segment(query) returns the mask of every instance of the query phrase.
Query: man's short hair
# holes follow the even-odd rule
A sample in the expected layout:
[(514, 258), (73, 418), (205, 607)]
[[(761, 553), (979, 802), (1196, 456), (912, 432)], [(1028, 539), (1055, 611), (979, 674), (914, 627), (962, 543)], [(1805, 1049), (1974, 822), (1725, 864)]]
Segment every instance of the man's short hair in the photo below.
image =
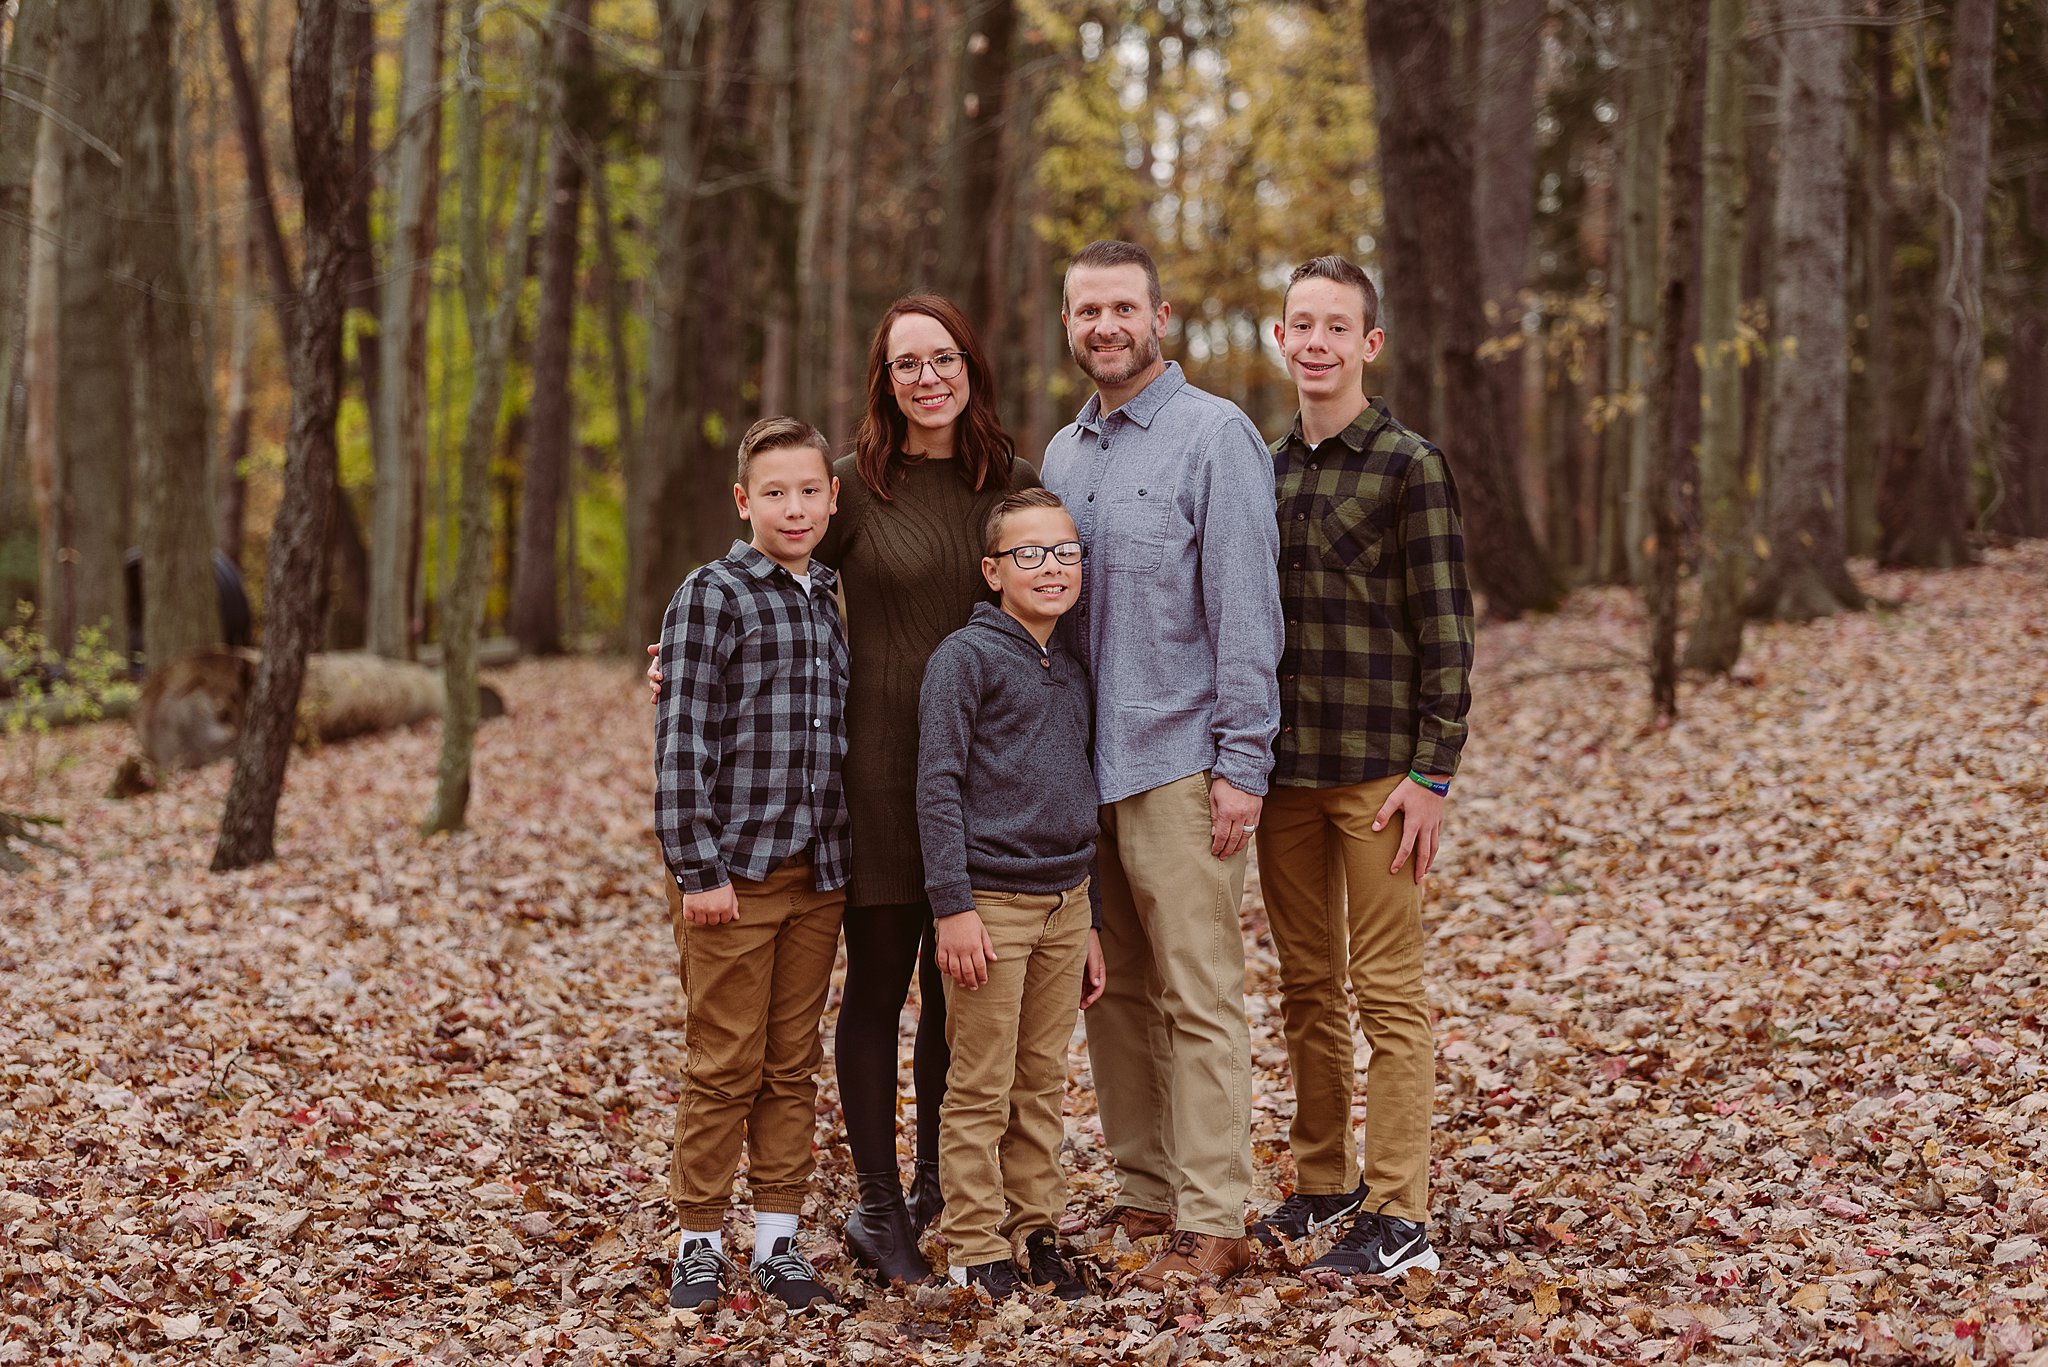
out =
[(1009, 515), (1029, 509), (1056, 509), (1065, 511), (1065, 505), (1058, 495), (1046, 488), (1035, 487), (1015, 490), (1003, 496), (991, 509), (984, 521), (984, 554), (991, 557), (999, 550), (1003, 526)]
[(754, 457), (764, 452), (782, 449), (807, 447), (817, 450), (822, 456), (828, 478), (830, 474), (831, 454), (829, 442), (817, 428), (807, 422), (791, 416), (771, 416), (759, 420), (747, 429), (740, 442), (737, 458), (737, 482), (745, 488)]
[(1097, 240), (1084, 247), (1069, 261), (1066, 275), (1063, 279), (1063, 312), (1066, 306), (1066, 280), (1075, 269), (1114, 267), (1136, 265), (1145, 272), (1150, 305), (1156, 311), (1163, 301), (1163, 294), (1156, 264), (1148, 251), (1137, 244), (1121, 240)]
[(1283, 312), (1286, 297), (1297, 283), (1309, 278), (1323, 279), (1358, 288), (1363, 300), (1362, 330), (1368, 332), (1377, 326), (1379, 299), (1377, 290), (1364, 270), (1346, 257), (1336, 254), (1328, 254), (1313, 258), (1300, 264), (1291, 272), (1286, 289), (1283, 293)]

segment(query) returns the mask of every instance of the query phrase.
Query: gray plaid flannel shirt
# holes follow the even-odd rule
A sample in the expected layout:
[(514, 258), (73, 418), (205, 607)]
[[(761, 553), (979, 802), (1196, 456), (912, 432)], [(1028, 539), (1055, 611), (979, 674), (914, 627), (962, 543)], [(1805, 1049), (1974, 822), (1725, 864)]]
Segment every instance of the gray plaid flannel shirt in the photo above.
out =
[(678, 589), (664, 617), (659, 658), (664, 679), (656, 716), (656, 828), (665, 862), (683, 892), (707, 892), (738, 876), (759, 882), (790, 856), (809, 852), (820, 892), (844, 886), (849, 870), (849, 817), (843, 782), (848, 648), (834, 596), (837, 573), (814, 559), (808, 595), (788, 571), (754, 547), (736, 540), (726, 556), (695, 569)]

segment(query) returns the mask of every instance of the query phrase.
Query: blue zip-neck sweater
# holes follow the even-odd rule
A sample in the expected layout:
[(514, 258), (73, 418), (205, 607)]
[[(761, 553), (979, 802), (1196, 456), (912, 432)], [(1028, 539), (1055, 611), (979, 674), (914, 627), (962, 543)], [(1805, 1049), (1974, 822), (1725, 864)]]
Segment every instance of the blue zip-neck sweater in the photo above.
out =
[(976, 604), (966, 626), (948, 635), (932, 655), (922, 681), (917, 795), (926, 887), (934, 915), (945, 916), (973, 909), (973, 891), (1055, 893), (1075, 887), (1093, 871), (1098, 818), (1097, 788), (1091, 758), (1091, 689), (1077, 658), (1056, 638), (1043, 649), (1023, 626), (991, 603)]

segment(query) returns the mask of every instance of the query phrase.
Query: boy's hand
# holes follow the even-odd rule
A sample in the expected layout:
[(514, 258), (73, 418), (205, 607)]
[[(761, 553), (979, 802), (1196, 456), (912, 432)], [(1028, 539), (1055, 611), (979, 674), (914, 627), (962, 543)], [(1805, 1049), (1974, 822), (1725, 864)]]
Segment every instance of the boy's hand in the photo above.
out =
[(660, 647), (658, 642), (648, 645), (647, 651), (651, 658), (646, 673), (646, 678), (650, 688), (650, 703), (659, 704), (661, 685), (665, 677), (660, 668), (659, 659)]
[(943, 973), (968, 990), (978, 990), (988, 979), (986, 963), (995, 961), (998, 957), (978, 913), (970, 910), (937, 918), (936, 955), (938, 965)]
[(1413, 882), (1421, 884), (1438, 851), (1445, 798), (1404, 777), (1376, 814), (1372, 829), (1381, 830), (1399, 812), (1402, 822), (1402, 839), (1389, 873), (1398, 873), (1413, 852), (1414, 861)]
[(683, 914), (693, 925), (712, 926), (738, 920), (737, 898), (730, 882), (701, 893), (682, 893)]
[(1100, 998), (1106, 986), (1106, 970), (1101, 947), (1099, 931), (1091, 927), (1089, 932), (1083, 972), (1082, 992), (1079, 1004), (1083, 1011)]

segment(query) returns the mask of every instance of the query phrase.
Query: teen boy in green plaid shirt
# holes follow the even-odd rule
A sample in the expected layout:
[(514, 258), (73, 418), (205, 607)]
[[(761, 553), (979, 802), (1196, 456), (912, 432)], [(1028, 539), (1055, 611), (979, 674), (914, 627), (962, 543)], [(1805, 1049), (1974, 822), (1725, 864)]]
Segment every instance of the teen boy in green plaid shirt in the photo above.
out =
[[(1382, 346), (1375, 289), (1361, 269), (1343, 257), (1325, 255), (1293, 271), (1275, 335), (1298, 389), (1301, 410), (1290, 432), (1273, 444), (1286, 642), (1280, 666), (1281, 721), (1272, 782), (1256, 832), (1262, 886), (1281, 967), (1286, 1039), (1297, 1102), (1289, 1139), (1298, 1170), (1295, 1192), (1251, 1231), (1274, 1245), (1352, 1215), (1351, 1226), (1310, 1273), (1389, 1275), (1440, 1265), (1426, 1234), (1433, 1045), (1422, 977), (1421, 883), (1437, 851), (1444, 800), (1466, 733), (1474, 627), (1457, 493), (1444, 455), (1365, 395), (1362, 374)], [(1362, 1178), (1350, 1118), (1356, 1071), (1347, 981), (1369, 1044), (1367, 1137)]]

